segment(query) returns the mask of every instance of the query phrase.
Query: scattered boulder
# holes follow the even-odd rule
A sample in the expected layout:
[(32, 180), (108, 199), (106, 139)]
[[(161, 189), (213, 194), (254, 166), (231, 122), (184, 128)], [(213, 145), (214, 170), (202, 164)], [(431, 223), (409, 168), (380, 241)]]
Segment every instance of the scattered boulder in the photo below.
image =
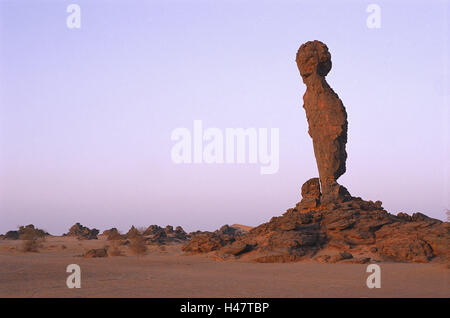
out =
[(326, 262), (329, 263), (335, 263), (343, 260), (352, 259), (353, 257), (354, 256), (350, 253), (345, 251), (344, 252), (340, 252), (336, 254), (329, 257)]
[(226, 255), (230, 255), (237, 256), (243, 253), (249, 252), (252, 248), (253, 246), (241, 241), (235, 241), (229, 245), (227, 245), (220, 251)]
[(83, 257), (88, 258), (94, 258), (107, 257), (108, 255), (107, 249), (105, 248), (100, 248), (98, 249), (91, 249), (86, 252), (83, 256)]
[(304, 209), (317, 208), (320, 203), (321, 192), (320, 191), (320, 183), (319, 178), (312, 178), (310, 179), (304, 183), (301, 189), (302, 199), (299, 206), (302, 208), (300, 209)]

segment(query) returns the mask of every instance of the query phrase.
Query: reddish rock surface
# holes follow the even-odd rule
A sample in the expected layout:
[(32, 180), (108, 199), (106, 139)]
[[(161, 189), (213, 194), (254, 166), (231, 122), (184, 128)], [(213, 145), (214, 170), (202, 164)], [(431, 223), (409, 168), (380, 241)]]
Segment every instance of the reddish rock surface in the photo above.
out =
[(306, 212), (296, 208), (290, 209), (280, 217), (273, 217), (270, 221), (252, 229), (246, 234), (234, 237), (233, 241), (229, 241), (225, 244), (217, 240), (217, 236), (200, 240), (204, 246), (194, 251), (205, 252), (215, 251), (218, 255), (226, 257), (246, 257), (258, 262), (288, 262), (312, 259), (321, 262), (333, 263), (340, 262), (361, 264), (373, 261), (392, 261), (429, 262), (433, 260), (440, 262), (449, 262), (450, 223), (426, 217), (405, 220), (403, 216), (398, 217), (389, 213), (383, 209), (380, 202), (365, 201), (360, 198), (353, 198), (348, 201), (311, 209)]
[(184, 242), (189, 239), (189, 235), (185, 232), (181, 226), (177, 226), (174, 230), (172, 226), (168, 225), (164, 228), (160, 226), (156, 225), (151, 225), (146, 229), (141, 232), (135, 227), (133, 225), (130, 229), (123, 237), (128, 240), (124, 243), (129, 244), (129, 240), (137, 236), (142, 236), (146, 244), (157, 244), (162, 245), (172, 243), (180, 243)]
[(188, 235), (181, 226), (177, 226), (174, 230), (172, 226), (168, 225), (164, 228), (157, 225), (150, 225), (144, 232), (144, 236), (146, 236), (148, 242), (163, 244), (178, 242), (183, 242), (188, 239)]
[(99, 230), (97, 229), (88, 229), (90, 228), (84, 226), (79, 223), (77, 223), (70, 228), (68, 233), (64, 234), (64, 236), (74, 236), (78, 238), (79, 239), (86, 239), (90, 240), (93, 239), (98, 239), (97, 234), (98, 236)]
[(190, 233), (191, 239), (189, 242), (182, 247), (182, 250), (189, 253), (204, 253), (213, 251), (218, 250), (227, 245), (227, 251), (231, 254), (235, 255), (239, 254), (245, 250), (245, 247), (241, 248), (242, 246), (233, 245), (237, 237), (244, 235), (244, 231), (238, 228), (227, 226), (229, 225), (224, 225), (219, 229), (213, 232), (204, 231), (204, 232), (197, 231), (197, 232)]
[(304, 183), (301, 189), (302, 199), (300, 203), (301, 207), (301, 209), (306, 209), (315, 208), (319, 206), (321, 197), (320, 185), (319, 178), (313, 178), (308, 180), (308, 181)]
[(106, 230), (101, 234), (107, 237), (107, 240), (120, 240), (125, 238), (125, 235), (121, 235), (117, 228), (112, 228), (108, 230)]
[(430, 218), (421, 213), (392, 215), (383, 209), (381, 201), (372, 202), (351, 196), (345, 188), (335, 181), (346, 171), (347, 114), (342, 102), (327, 83), (325, 77), (331, 68), (331, 58), (326, 45), (318, 41), (312, 41), (302, 45), (297, 54), (297, 64), (307, 89), (303, 100), (309, 126), (309, 133), (313, 140), (315, 154), (320, 178), (313, 178), (304, 183), (301, 190), (303, 199), (296, 206), (280, 216), (238, 235), (222, 231), (198, 233), (182, 250), (199, 253), (212, 252), (221, 257), (249, 258), (257, 262), (289, 262), (309, 259), (313, 259), (319, 262), (334, 263), (338, 262), (363, 264), (369, 262), (392, 261), (421, 262), (449, 262), (450, 230), (449, 223)]
[(44, 237), (50, 235), (49, 233), (41, 229), (36, 228), (33, 224), (31, 224), (24, 226), (20, 226), (18, 230), (8, 231), (3, 237), (3, 239), (7, 239), (14, 240), (23, 239), (24, 234), (30, 234), (36, 237)]
[(106, 257), (108, 256), (107, 249), (103, 248), (99, 248), (101, 249), (91, 249), (86, 252), (83, 256), (83, 257), (88, 258), (93, 258)]
[(347, 142), (347, 114), (344, 106), (338, 96), (328, 84), (325, 77), (331, 69), (331, 56), (326, 45), (319, 41), (311, 41), (303, 44), (299, 49), (296, 56), (296, 62), (302, 78), (307, 87), (306, 91), (303, 97), (305, 110), (309, 127), (309, 134), (313, 140), (314, 151), (319, 173), (320, 180), (322, 188), (322, 203), (334, 202), (342, 198), (349, 196), (348, 191), (343, 187), (339, 185), (336, 181), (346, 170), (346, 161), (347, 155), (345, 147)]

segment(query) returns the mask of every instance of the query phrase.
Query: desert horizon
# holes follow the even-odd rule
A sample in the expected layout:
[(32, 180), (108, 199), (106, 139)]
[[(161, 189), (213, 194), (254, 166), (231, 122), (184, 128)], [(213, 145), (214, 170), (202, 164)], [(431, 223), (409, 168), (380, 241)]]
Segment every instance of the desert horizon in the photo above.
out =
[[(38, 252), (23, 252), (23, 240), (12, 241), (0, 239), (0, 261), (2, 265), (0, 297), (169, 297), (173, 298), (200, 297), (221, 297), (225, 298), (248, 297), (278, 298), (329, 297), (347, 298), (362, 297), (406, 297), (445, 298), (449, 296), (448, 288), (450, 281), (448, 265), (440, 263), (421, 264), (413, 263), (381, 262), (383, 284), (381, 289), (369, 289), (364, 285), (367, 278), (366, 265), (360, 264), (327, 264), (311, 260), (292, 263), (257, 263), (248, 259), (238, 260), (222, 258), (215, 255), (187, 254), (182, 251), (180, 243), (171, 243), (167, 245), (149, 245), (145, 254), (137, 255), (126, 246), (121, 246), (121, 254), (102, 258), (87, 254), (91, 250), (109, 249), (112, 244), (102, 233), (97, 240), (78, 239), (70, 236), (49, 236), (40, 246)], [(65, 282), (68, 275), (65, 271), (67, 264), (79, 264), (82, 269), (82, 284), (80, 289), (68, 289)]]

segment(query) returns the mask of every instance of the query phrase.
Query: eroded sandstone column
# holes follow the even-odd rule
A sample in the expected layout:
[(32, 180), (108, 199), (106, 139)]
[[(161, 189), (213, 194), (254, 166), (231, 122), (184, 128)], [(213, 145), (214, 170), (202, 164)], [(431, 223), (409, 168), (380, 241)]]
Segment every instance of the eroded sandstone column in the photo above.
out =
[(346, 188), (338, 184), (336, 180), (346, 171), (346, 161), (347, 155), (345, 147), (347, 140), (347, 114), (344, 106), (338, 96), (328, 84), (325, 77), (331, 69), (331, 56), (326, 45), (319, 41), (309, 41), (300, 46), (296, 56), (296, 62), (302, 78), (307, 87), (306, 91), (303, 97), (306, 114), (309, 127), (309, 134), (313, 140), (314, 151), (319, 173), (321, 188), (321, 203), (325, 204), (336, 201), (340, 201), (350, 196)]

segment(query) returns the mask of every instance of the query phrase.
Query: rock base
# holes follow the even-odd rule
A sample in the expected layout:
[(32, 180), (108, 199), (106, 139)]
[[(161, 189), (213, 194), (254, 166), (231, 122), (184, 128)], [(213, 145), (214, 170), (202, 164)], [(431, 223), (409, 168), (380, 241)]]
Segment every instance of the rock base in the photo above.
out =
[(342, 202), (324, 204), (320, 202), (320, 194), (316, 190), (316, 180), (305, 183), (304, 188), (314, 189), (314, 193), (307, 192), (301, 202), (281, 216), (272, 218), (269, 222), (259, 225), (246, 233), (225, 239), (217, 233), (195, 237), (184, 247), (185, 251), (200, 253), (213, 252), (224, 259), (228, 257), (249, 259), (258, 262), (292, 262), (311, 259), (319, 262), (332, 263), (338, 262), (363, 264), (370, 262), (392, 261), (425, 263), (430, 261), (449, 262), (450, 230), (450, 223), (430, 218), (418, 212), (410, 216), (402, 212), (396, 216), (383, 209), (381, 201), (366, 201), (360, 198), (351, 197)]

